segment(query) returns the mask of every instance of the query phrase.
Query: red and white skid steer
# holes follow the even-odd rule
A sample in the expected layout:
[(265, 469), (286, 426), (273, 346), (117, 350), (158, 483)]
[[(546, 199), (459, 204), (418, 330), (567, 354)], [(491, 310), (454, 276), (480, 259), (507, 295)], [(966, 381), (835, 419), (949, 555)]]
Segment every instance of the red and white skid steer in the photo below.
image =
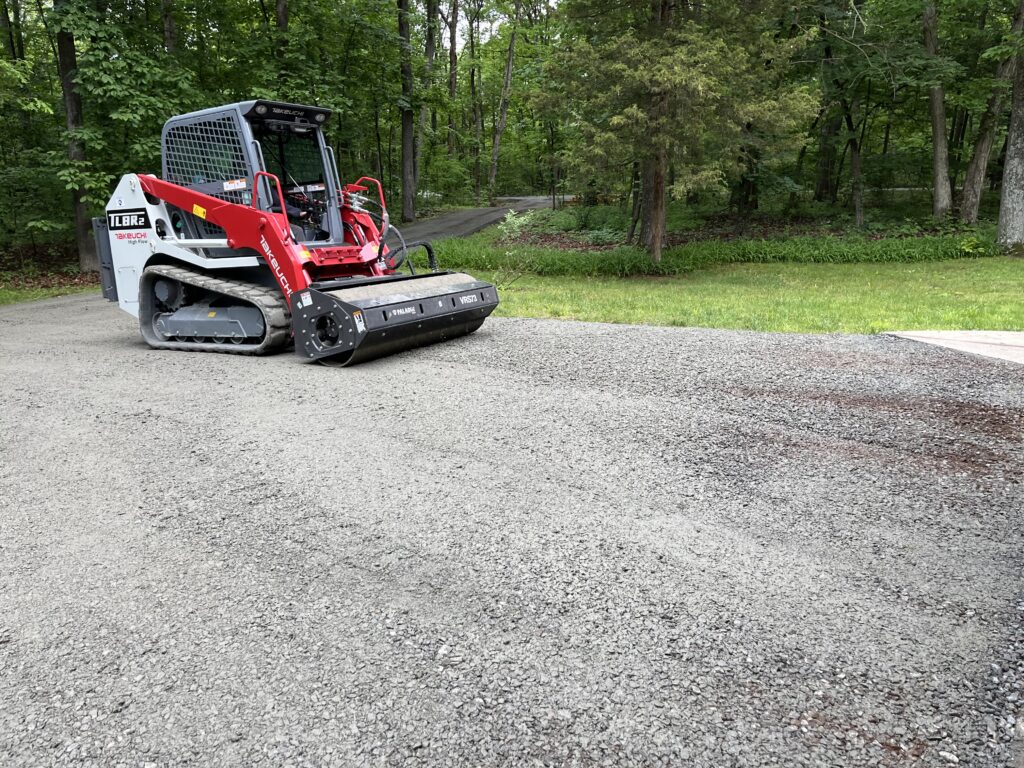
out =
[[(333, 151), (324, 141), (322, 129), (331, 112), (321, 108), (254, 100), (173, 117), (162, 131), (163, 178), (132, 173), (121, 178), (107, 206), (106, 217), (93, 220), (105, 297), (139, 319), (142, 336), (152, 348), (264, 355), (293, 345), (300, 358), (344, 366), (475, 331), (499, 303), (495, 286), (465, 274), (439, 271), (429, 242), (404, 243), (397, 228), (391, 227), (380, 182), (367, 178), (341, 186)], [(424, 249), (431, 272), (416, 274), (409, 251)], [(393, 230), (399, 244), (390, 249), (384, 239)]]

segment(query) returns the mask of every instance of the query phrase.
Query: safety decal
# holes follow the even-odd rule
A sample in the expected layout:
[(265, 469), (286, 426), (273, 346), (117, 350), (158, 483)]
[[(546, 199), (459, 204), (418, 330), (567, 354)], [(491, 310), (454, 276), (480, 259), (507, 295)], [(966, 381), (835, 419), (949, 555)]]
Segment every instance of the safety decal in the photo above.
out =
[(200, 218), (205, 220), (207, 212), (205, 208), (195, 203), (192, 208), (192, 213), (196, 216)]
[(365, 332), (365, 325), (362, 313), (357, 311), (358, 312), (353, 313), (353, 318), (357, 329), (360, 333)]
[(247, 185), (247, 180), (243, 178), (243, 179), (228, 180), (223, 183), (223, 191), (233, 191), (246, 189)]

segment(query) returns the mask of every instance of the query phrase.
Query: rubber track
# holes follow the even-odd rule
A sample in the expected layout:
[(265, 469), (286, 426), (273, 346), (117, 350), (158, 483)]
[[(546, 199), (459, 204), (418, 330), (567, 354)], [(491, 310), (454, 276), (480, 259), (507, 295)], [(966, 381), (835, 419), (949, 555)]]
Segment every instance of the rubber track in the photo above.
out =
[[(164, 341), (157, 338), (154, 329), (147, 333), (143, 330), (144, 339), (152, 348), (185, 351), (200, 351), (226, 354), (255, 355), (269, 354), (284, 349), (291, 340), (291, 316), (289, 307), (279, 289), (262, 286), (243, 281), (214, 277), (206, 273), (172, 265), (156, 265), (145, 268), (145, 274), (157, 274), (209, 291), (244, 301), (258, 308), (263, 315), (266, 331), (262, 341), (258, 344)], [(140, 324), (149, 323), (152, 329), (152, 320), (140, 319)]]

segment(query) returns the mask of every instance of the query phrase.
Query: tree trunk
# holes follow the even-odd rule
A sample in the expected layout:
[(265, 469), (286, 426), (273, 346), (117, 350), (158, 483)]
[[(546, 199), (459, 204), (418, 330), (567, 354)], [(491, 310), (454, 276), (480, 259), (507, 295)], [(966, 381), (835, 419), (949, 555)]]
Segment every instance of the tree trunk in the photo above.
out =
[(401, 220), (406, 223), (415, 221), (416, 164), (415, 159), (415, 114), (412, 106), (413, 94), (413, 71), (411, 57), (411, 44), (409, 14), (409, 0), (397, 0), (398, 16), (398, 32), (400, 40), (400, 67), (402, 94), (401, 115), (401, 173), (402, 203)]
[(25, 59), (25, 48), (23, 30), (23, 21), (20, 0), (11, 0), (10, 6), (11, 14), (11, 20), (16, 58), (20, 60)]
[(458, 0), (452, 0), (449, 18), (449, 71), (448, 85), (449, 107), (448, 140), (448, 155), (454, 156), (456, 149), (456, 138), (455, 101), (457, 92), (458, 70), (457, 38), (458, 6)]
[[(934, 187), (933, 206), (933, 215), (937, 218), (942, 218), (948, 215), (952, 207), (952, 194), (949, 173), (949, 161), (946, 128), (944, 89), (941, 83), (929, 88), (929, 101), (932, 131), (933, 153), (933, 183)], [(938, 54), (937, 15), (935, 2), (926, 2), (923, 20), (925, 48), (928, 57), (935, 58)]]
[(488, 178), (488, 196), (493, 198), (495, 188), (501, 140), (507, 124), (514, 59), (515, 45), (521, 5), (520, 0), (516, 0), (505, 64), (502, 89), (500, 97), (498, 117), (494, 127), (490, 168)]
[[(66, 16), (67, 0), (56, 0), (54, 7), (60, 25), (56, 37), (58, 57), (58, 68), (65, 108), (68, 137), (68, 158), (74, 166), (85, 162), (84, 146), (75, 134), (83, 125), (81, 98), (75, 82), (77, 71), (77, 55), (73, 32), (66, 27)], [(80, 271), (98, 271), (98, 264), (87, 205), (84, 200), (85, 188), (79, 187), (73, 191), (73, 202), (76, 242), (79, 254)]]
[(850, 140), (852, 199), (855, 215), (855, 224), (859, 229), (865, 226), (863, 183), (860, 142), (856, 138)]
[[(972, 155), (965, 174), (960, 210), (960, 218), (964, 223), (971, 224), (977, 223), (985, 178), (1004, 102), (1004, 82), (1013, 77), (1016, 59), (1011, 57), (999, 63), (997, 70), (997, 84), (989, 98), (979, 124), (979, 128)], [(1018, 35), (1024, 30), (1024, 0), (1020, 0), (1012, 24), (1012, 32)]]
[(989, 170), (988, 174), (989, 182), (989, 191), (994, 192), (1000, 187), (1005, 166), (1008, 144), (1008, 135), (1006, 135), (997, 159), (995, 166)]
[(550, 187), (552, 206), (552, 210), (557, 210), (557, 193), (559, 172), (556, 145), (555, 126), (554, 121), (547, 121), (547, 136), (549, 155), (551, 167), (551, 187)]
[(386, 158), (387, 156), (387, 174), (388, 178), (387, 185), (387, 199), (394, 199), (395, 195), (394, 162), (394, 150), (395, 130), (393, 125), (390, 125), (388, 133), (388, 140)]
[[(651, 150), (643, 162), (643, 193), (640, 241), (648, 251), (653, 262), (660, 262), (664, 242), (667, 206), (667, 179), (669, 163), (669, 126), (667, 125), (671, 107), (669, 91), (656, 89), (649, 94), (648, 122), (651, 133)], [(676, 0), (652, 0), (649, 32), (652, 38), (660, 38), (673, 23)]]
[(379, 105), (375, 100), (374, 109), (374, 122), (376, 145), (376, 177), (380, 180), (385, 179), (385, 171), (383, 155), (383, 144), (381, 134)]
[(842, 123), (842, 117), (837, 115), (823, 121), (819, 141), (819, 147), (817, 167), (817, 177), (815, 187), (814, 200), (818, 202), (834, 201), (837, 187), (835, 175), (837, 156), (835, 141)]
[(960, 206), (960, 218), (964, 223), (975, 224), (978, 219), (985, 176), (994, 142), (998, 121), (998, 117), (1002, 110), (1003, 94), (997, 89), (989, 98), (985, 112), (982, 116), (973, 152), (965, 173)]
[(482, 11), (482, 0), (477, 0), (474, 10), (474, 15), (469, 19), (470, 73), (470, 90), (472, 106), (474, 138), (474, 191), (475, 199), (479, 202), (481, 190), (481, 162), (483, 123), (483, 106), (479, 99), (478, 76), (478, 67), (476, 47), (479, 36), (479, 24)]
[[(426, 65), (423, 86), (423, 91), (427, 93), (432, 83), (432, 78), (436, 49), (438, 8), (439, 0), (426, 0), (426, 12), (425, 61)], [(430, 124), (430, 111), (426, 103), (421, 106), (419, 128), (416, 139), (415, 155), (416, 159), (415, 170), (416, 188), (419, 188), (420, 173), (423, 159), (423, 147), (428, 125)]]
[[(842, 102), (845, 123), (849, 136), (847, 145), (850, 155), (851, 187), (851, 195), (855, 213), (855, 225), (862, 228), (865, 222), (864, 207), (862, 163), (861, 147), (867, 127), (867, 115), (862, 119), (862, 128), (859, 138), (854, 113), (859, 108), (856, 100), (849, 104), (844, 98)], [(868, 90), (868, 99), (870, 99), (870, 84)]]
[(288, 0), (276, 0), (276, 23), (278, 35), (277, 46), (277, 54), (279, 61), (283, 60), (287, 46), (287, 36), (289, 16)]
[(640, 164), (634, 160), (631, 184), (631, 191), (632, 205), (630, 225), (627, 235), (626, 244), (632, 244), (636, 231), (640, 216), (641, 208), (641, 187)]
[(951, 129), (948, 141), (948, 154), (950, 166), (950, 180), (951, 190), (955, 190), (957, 185), (958, 170), (962, 158), (967, 129), (971, 116), (969, 110), (957, 105), (954, 109)]
[[(733, 190), (731, 202), (740, 212), (747, 212), (757, 210), (759, 206), (757, 175), (759, 163), (759, 153), (756, 147), (749, 143), (741, 146), (739, 161), (744, 166), (744, 171), (737, 185)], [(750, 137), (753, 131), (753, 124), (748, 122), (744, 125), (743, 135)]]
[(167, 52), (171, 54), (175, 53), (177, 49), (177, 32), (176, 25), (173, 13), (173, 0), (161, 0), (161, 4), (164, 46)]
[(12, 24), (9, 11), (6, 0), (0, 0), (0, 36), (4, 48), (9, 58), (13, 61), (17, 59), (17, 52)]
[(641, 205), (642, 219), (640, 233), (640, 242), (648, 251), (653, 262), (660, 263), (665, 231), (667, 204), (666, 180), (668, 160), (666, 150), (659, 149), (643, 162), (643, 197)]
[(289, 21), (289, 15), (288, 0), (276, 0), (276, 22), (277, 30), (283, 35), (287, 33)]
[(1003, 177), (998, 230), (998, 240), (1001, 245), (1012, 248), (1018, 254), (1024, 244), (1024, 55), (1017, 55), (1015, 67), (1012, 95), (1010, 128), (1007, 138), (1007, 146)]
[[(799, 151), (795, 168), (794, 176), (797, 186), (802, 187), (803, 167), (807, 151), (806, 143)], [(792, 189), (789, 194), (787, 203), (784, 210), (787, 214), (796, 209), (800, 201), (797, 189)]]

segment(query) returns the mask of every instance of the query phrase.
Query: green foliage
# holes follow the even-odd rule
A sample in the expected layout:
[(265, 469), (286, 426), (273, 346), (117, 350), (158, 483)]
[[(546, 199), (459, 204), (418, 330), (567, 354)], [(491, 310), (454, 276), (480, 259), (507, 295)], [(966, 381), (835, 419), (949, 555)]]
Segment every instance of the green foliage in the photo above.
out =
[[(649, 3), (626, 2), (613, 11), (597, 0), (567, 0), (564, 6), (572, 41), (557, 52), (548, 73), (568, 102), (578, 139), (565, 156), (578, 184), (593, 184), (603, 194), (624, 194), (623, 168), (667, 151), (674, 169), (673, 195), (679, 199), (699, 192), (720, 194), (750, 171), (751, 158), (773, 153), (760, 172), (767, 178), (782, 180), (778, 168), (795, 157), (803, 143), (804, 124), (814, 115), (815, 99), (809, 84), (787, 78), (789, 62), (806, 36), (778, 36), (779, 10), (771, 3), (755, 3), (743, 9), (725, 4), (711, 5), (697, 13), (678, 3), (672, 26), (651, 24)], [(652, 99), (665, 93), (666, 109), (657, 110)]]
[[(667, 28), (652, 25), (649, 1), (522, 0), (508, 123), (499, 154), (496, 194), (562, 193), (601, 205), (571, 205), (521, 225), (539, 235), (568, 235), (601, 248), (622, 243), (630, 220), (634, 171), (657, 150), (669, 153), (670, 232), (697, 231), (708, 210), (760, 211), (782, 222), (796, 216), (826, 217), (845, 226), (851, 203), (850, 139), (861, 140), (868, 215), (864, 235), (871, 238), (901, 219), (902, 197), (881, 190), (912, 187), (927, 197), (932, 156), (926, 88), (941, 83), (946, 89), (953, 177), (961, 180), (987, 99), (1008, 86), (996, 77), (999, 62), (1021, 50), (1024, 40), (1010, 32), (1013, 0), (939, 0), (940, 55), (926, 57), (921, 42), (921, 3), (916, 0), (818, 0), (814, 2), (676, 3), (676, 21)], [(278, 31), (274, 3), (110, 0), (66, 0), (58, 13), (51, 2), (18, 4), (25, 55), (0, 55), (0, 246), (64, 241), (71, 236), (71, 190), (83, 188), (87, 203), (98, 213), (123, 172), (160, 172), (160, 129), (169, 116), (230, 101), (259, 97), (321, 104), (336, 110), (325, 130), (344, 179), (377, 174), (392, 201), (400, 191), (398, 38), (394, 5), (376, 0), (289, 0), (288, 31)], [(448, 32), (440, 22), (432, 67), (425, 57), (425, 2), (413, 2), (414, 108), (420, 142), (419, 205), (482, 204), (514, 5), (504, 0), (459, 3), (455, 97), (448, 96)], [(69, 134), (53, 50), (59, 28), (74, 34), (78, 53), (77, 87), (81, 91), (85, 125)], [(1006, 114), (999, 117), (992, 171), (997, 174)], [(86, 159), (68, 160), (70, 138), (81, 141)], [(175, 40), (165, 40), (163, 9), (169, 7)], [(664, 114), (649, 108), (657, 94), (670, 94)], [(824, 166), (832, 193), (814, 195)], [(988, 247), (984, 236), (969, 251)], [(904, 234), (921, 234), (906, 222)]]
[(534, 226), (534, 222), (541, 216), (541, 212), (536, 210), (520, 213), (510, 210), (506, 215), (502, 222), (498, 225), (498, 229), (502, 237), (507, 240), (516, 240), (526, 233)]
[[(597, 252), (526, 246), (515, 248), (515, 268), (540, 276), (618, 277), (682, 275), (706, 268), (729, 264), (776, 263), (835, 264), (870, 263), (920, 263), (992, 255), (998, 252), (992, 236), (980, 233), (874, 239), (855, 236), (793, 237), (782, 239), (713, 240), (690, 243), (666, 249), (661, 263), (653, 264), (640, 248), (624, 246)], [(493, 235), (485, 233), (466, 240), (445, 240), (438, 244), (438, 259), (445, 268), (480, 272), (504, 270), (510, 267), (510, 250), (494, 242)]]

